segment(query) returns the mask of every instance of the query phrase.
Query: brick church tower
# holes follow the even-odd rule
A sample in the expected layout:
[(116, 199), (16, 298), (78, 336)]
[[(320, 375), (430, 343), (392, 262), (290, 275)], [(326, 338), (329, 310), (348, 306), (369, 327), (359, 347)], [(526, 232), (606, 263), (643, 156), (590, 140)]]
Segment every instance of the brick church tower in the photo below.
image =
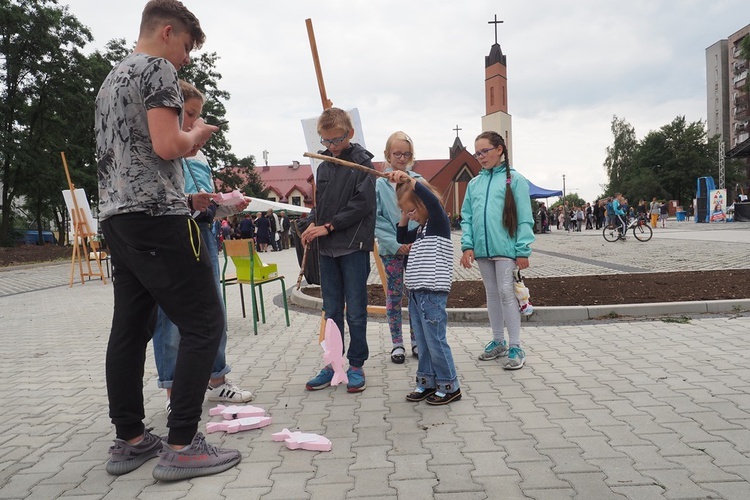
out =
[(495, 25), (495, 42), (491, 47), (489, 55), (485, 57), (485, 86), (486, 114), (482, 118), (482, 131), (494, 130), (504, 137), (510, 153), (510, 159), (512, 165), (512, 117), (508, 113), (507, 82), (507, 64), (506, 57), (497, 41), (497, 25), (504, 21), (498, 21), (496, 15), (495, 20), (488, 23)]

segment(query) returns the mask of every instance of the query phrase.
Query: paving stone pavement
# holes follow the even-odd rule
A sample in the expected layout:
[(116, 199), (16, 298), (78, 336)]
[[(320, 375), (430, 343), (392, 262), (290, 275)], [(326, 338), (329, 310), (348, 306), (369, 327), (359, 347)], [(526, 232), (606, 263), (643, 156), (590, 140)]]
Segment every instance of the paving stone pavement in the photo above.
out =
[[(349, 395), (343, 386), (307, 393), (303, 384), (321, 368), (317, 312), (291, 307), (291, 328), (286, 328), (277, 288), (267, 288), (267, 322), (254, 337), (251, 322), (241, 317), (237, 289), (228, 289), (229, 359), (233, 379), (258, 394), (253, 404), (265, 408), (274, 420), (272, 426), (231, 435), (211, 434), (207, 440), (243, 451), (243, 462), (237, 467), (219, 475), (173, 483), (158, 483), (150, 476), (154, 461), (123, 477), (109, 476), (103, 469), (114, 432), (107, 416), (104, 357), (112, 309), (112, 286), (93, 281), (67, 288), (69, 266), (59, 265), (0, 271), (0, 470), (0, 499), (174, 499), (310, 499), (480, 499), (484, 498), (587, 499), (713, 498), (748, 499), (750, 486), (750, 314), (699, 315), (682, 324), (648, 319), (522, 326), (528, 364), (521, 370), (506, 373), (497, 363), (475, 360), (491, 333), (487, 323), (450, 323), (448, 333), (464, 394), (462, 400), (441, 408), (406, 402), (403, 396), (410, 391), (417, 360), (409, 357), (403, 366), (390, 363), (390, 338), (385, 320), (372, 317), (367, 326), (371, 357), (366, 364), (367, 391)], [(528, 275), (592, 274), (616, 271), (615, 264), (656, 270), (746, 268), (750, 224), (715, 227), (671, 222), (671, 227), (657, 233), (651, 242), (608, 243), (593, 233), (539, 235)], [(156, 370), (149, 350), (144, 383), (147, 425), (166, 433), (165, 394), (156, 387)], [(332, 452), (291, 451), (271, 439), (271, 434), (285, 428), (323, 434), (333, 441)], [(291, 288), (298, 273), (291, 251), (262, 255), (267, 261), (278, 262)]]

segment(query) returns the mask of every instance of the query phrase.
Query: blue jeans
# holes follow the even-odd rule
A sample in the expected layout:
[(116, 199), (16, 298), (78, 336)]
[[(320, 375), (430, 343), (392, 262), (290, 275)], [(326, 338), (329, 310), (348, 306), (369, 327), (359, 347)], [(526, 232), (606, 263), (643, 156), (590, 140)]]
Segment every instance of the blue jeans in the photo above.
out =
[[(172, 387), (180, 338), (179, 328), (169, 319), (162, 309), (158, 308), (155, 328), (152, 342), (154, 351), (155, 362), (158, 374), (158, 387), (166, 389)], [(206, 246), (211, 262), (218, 294), (222, 297), (217, 244), (209, 224), (200, 222), (200, 234)], [(226, 364), (226, 350), (227, 338), (226, 319), (225, 314), (223, 320), (224, 326), (219, 349), (214, 362), (211, 375), (211, 379), (219, 379), (231, 371), (231, 367)]]
[(446, 310), (448, 293), (420, 290), (410, 291), (409, 310), (411, 324), (414, 330), (419, 353), (418, 364), (416, 375), (417, 387), (423, 389), (436, 388), (438, 392), (451, 393), (459, 389), (459, 384), (451, 350), (446, 337), (447, 321), (447, 314)]
[(367, 279), (370, 271), (369, 258), (369, 252), (363, 251), (356, 251), (352, 253), (338, 257), (328, 257), (320, 254), (321, 289), (326, 320), (331, 319), (335, 322), (344, 338), (344, 323), (343, 318), (345, 305), (347, 323), (349, 327), (350, 341), (347, 357), (352, 367), (362, 367), (369, 354), (366, 336), (367, 314)]

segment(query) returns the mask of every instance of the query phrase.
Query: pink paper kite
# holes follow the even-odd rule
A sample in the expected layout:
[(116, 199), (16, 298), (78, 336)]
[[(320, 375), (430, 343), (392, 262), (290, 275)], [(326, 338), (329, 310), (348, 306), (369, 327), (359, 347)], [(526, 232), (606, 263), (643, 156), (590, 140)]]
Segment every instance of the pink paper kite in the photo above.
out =
[(330, 385), (335, 386), (341, 383), (348, 383), (348, 379), (345, 368), (345, 358), (343, 352), (343, 342), (341, 333), (336, 324), (331, 318), (326, 321), (326, 326), (324, 334), (324, 341), (320, 344), (324, 351), (323, 359), (325, 364), (330, 364), (334, 370), (334, 374)]
[(258, 417), (265, 416), (266, 414), (265, 410), (258, 407), (247, 405), (230, 405), (232, 406), (217, 405), (217, 406), (209, 410), (209, 416), (221, 416), (226, 420), (250, 417)]
[(216, 193), (212, 196), (215, 202), (220, 205), (236, 205), (244, 201), (245, 199), (244, 195), (238, 190), (235, 190), (230, 193)]
[(301, 449), (313, 451), (330, 451), (332, 447), (331, 441), (324, 437), (316, 434), (306, 433), (296, 431), (292, 432), (285, 428), (281, 431), (272, 435), (273, 441), (284, 441), (288, 449)]
[(206, 425), (206, 432), (209, 433), (224, 431), (228, 433), (235, 433), (246, 430), (255, 429), (267, 426), (272, 423), (272, 417), (248, 417), (232, 420), (226, 420), (219, 422), (208, 422)]

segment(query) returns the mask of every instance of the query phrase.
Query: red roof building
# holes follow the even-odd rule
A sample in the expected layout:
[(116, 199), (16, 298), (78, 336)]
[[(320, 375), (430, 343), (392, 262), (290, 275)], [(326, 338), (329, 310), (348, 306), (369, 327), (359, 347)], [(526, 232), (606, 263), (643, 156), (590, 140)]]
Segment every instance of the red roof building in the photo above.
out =
[[(451, 159), (416, 160), (413, 170), (421, 175), (442, 193), (445, 210), (452, 214), (458, 214), (466, 191), (466, 184), (481, 170), (481, 165), (466, 149), (457, 137), (450, 151)], [(255, 168), (268, 192), (267, 200), (309, 207), (313, 206), (312, 172), (310, 164), (295, 164), (284, 166), (264, 166)], [(372, 162), (378, 171), (384, 170), (384, 162)]]

